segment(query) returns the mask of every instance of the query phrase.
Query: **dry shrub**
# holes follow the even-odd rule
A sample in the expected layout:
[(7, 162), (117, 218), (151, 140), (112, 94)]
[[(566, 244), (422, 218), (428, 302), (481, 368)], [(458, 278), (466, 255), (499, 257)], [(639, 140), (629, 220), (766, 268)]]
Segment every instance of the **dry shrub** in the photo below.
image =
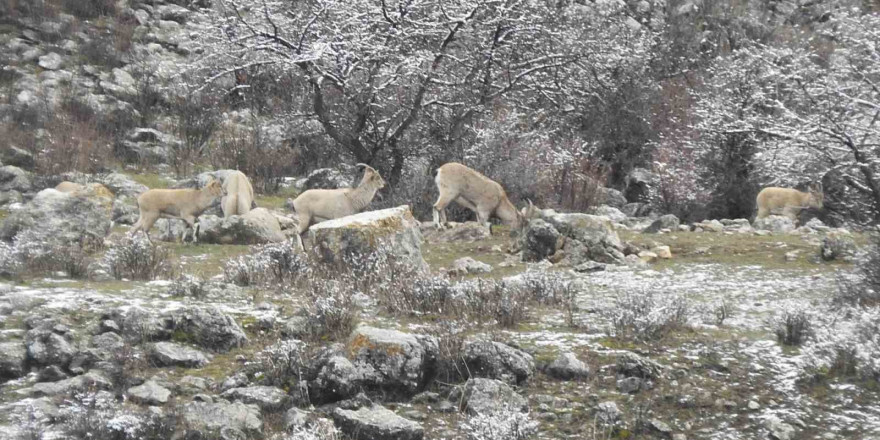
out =
[(112, 140), (99, 130), (95, 121), (81, 119), (62, 114), (51, 119), (46, 125), (46, 136), (40, 140), (41, 147), (35, 156), (36, 172), (45, 175), (55, 175), (73, 171), (88, 173), (96, 173), (105, 170), (107, 166), (107, 158), (112, 156)]
[(135, 234), (127, 237), (120, 243), (110, 248), (104, 256), (104, 263), (109, 267), (111, 275), (116, 279), (153, 280), (161, 276), (170, 276), (173, 271), (170, 260), (170, 251), (164, 247), (156, 245), (149, 241), (145, 234)]
[(267, 141), (267, 134), (264, 127), (255, 122), (252, 117), (248, 125), (231, 123), (225, 124), (217, 130), (210, 144), (210, 156), (212, 166), (216, 169), (237, 169), (247, 175), (258, 192), (269, 193), (277, 191), (288, 169), (293, 166), (297, 159), (294, 150), (285, 145), (270, 145)]

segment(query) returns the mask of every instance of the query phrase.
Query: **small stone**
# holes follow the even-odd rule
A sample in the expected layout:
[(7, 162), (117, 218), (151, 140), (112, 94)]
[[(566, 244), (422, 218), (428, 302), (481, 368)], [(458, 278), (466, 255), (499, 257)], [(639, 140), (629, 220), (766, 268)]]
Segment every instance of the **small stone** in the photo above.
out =
[(161, 405), (167, 403), (172, 392), (151, 380), (139, 386), (129, 388), (128, 394), (131, 399), (136, 402), (148, 405)]
[(759, 403), (755, 401), (749, 401), (748, 404), (748, 409), (753, 410), (758, 410), (760, 407)]
[(620, 392), (630, 394), (634, 394), (639, 392), (643, 387), (643, 382), (641, 378), (635, 377), (627, 377), (617, 381), (617, 387)]

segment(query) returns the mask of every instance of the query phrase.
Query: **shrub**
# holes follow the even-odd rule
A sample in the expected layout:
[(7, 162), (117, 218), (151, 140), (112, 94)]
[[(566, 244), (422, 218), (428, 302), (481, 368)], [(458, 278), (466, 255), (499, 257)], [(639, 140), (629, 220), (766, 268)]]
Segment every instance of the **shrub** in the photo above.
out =
[(812, 315), (803, 309), (792, 307), (786, 307), (775, 319), (773, 323), (774, 331), (779, 342), (785, 345), (792, 346), (800, 346), (812, 333)]
[(337, 340), (345, 338), (353, 331), (359, 320), (360, 309), (354, 301), (355, 290), (352, 290), (349, 284), (335, 280), (316, 280), (310, 283), (307, 293), (313, 304), (310, 308), (312, 319), (311, 337), (318, 341), (326, 338)]
[(24, 263), (19, 254), (15, 246), (0, 240), (0, 277), (9, 278), (18, 278), (24, 268)]
[(153, 280), (160, 276), (170, 276), (173, 272), (170, 260), (170, 253), (166, 248), (154, 244), (148, 240), (145, 234), (134, 234), (127, 237), (107, 251), (104, 257), (104, 262), (110, 270), (110, 274), (116, 279)]
[(495, 412), (473, 415), (462, 422), (461, 429), (466, 432), (468, 440), (521, 440), (531, 437), (538, 429), (538, 422), (531, 419), (530, 414), (522, 412), (515, 408), (510, 408), (504, 405)]
[(284, 144), (274, 145), (269, 140), (270, 134), (267, 128), (259, 124), (256, 118), (248, 117), (244, 124), (228, 123), (218, 128), (209, 144), (211, 162), (215, 169), (227, 168), (240, 170), (250, 178), (256, 191), (266, 193), (277, 191), (287, 170), (295, 163), (296, 155), (292, 148)]
[(873, 235), (872, 243), (866, 252), (859, 257), (856, 270), (851, 276), (844, 275), (838, 278), (838, 288), (835, 293), (834, 303), (839, 305), (872, 306), (880, 305), (880, 235)]
[(616, 297), (614, 306), (606, 313), (610, 320), (614, 336), (625, 339), (632, 338), (640, 340), (652, 340), (659, 339), (671, 332), (686, 327), (691, 311), (691, 304), (686, 297), (678, 295), (661, 295), (648, 291), (635, 293), (629, 292), (620, 294)]
[(880, 379), (880, 308), (847, 308), (820, 321), (814, 328), (813, 335), (804, 345), (801, 351), (805, 360), (805, 370), (808, 374), (822, 376), (826, 375), (857, 378), (876, 381)]
[(252, 253), (228, 260), (224, 267), (224, 279), (228, 282), (243, 286), (250, 286), (273, 282), (283, 283), (288, 282), (295, 282), (312, 274), (312, 267), (309, 263), (308, 256), (299, 252), (295, 243), (291, 241), (285, 241), (280, 243), (269, 244), (253, 248)]
[(169, 288), (169, 294), (174, 297), (188, 297), (198, 299), (204, 299), (207, 295), (207, 281), (192, 275), (184, 274), (175, 279)]
[(79, 244), (58, 244), (52, 238), (34, 230), (28, 230), (17, 234), (11, 245), (0, 242), (0, 276), (11, 278), (16, 278), (24, 273), (30, 273), (36, 275), (62, 271), (72, 278), (85, 278), (88, 274), (88, 267), (91, 260)]
[(60, 408), (59, 415), (61, 429), (66, 433), (65, 438), (82, 439), (132, 440), (170, 438), (174, 435), (177, 424), (176, 414), (172, 413), (166, 415), (162, 415), (152, 412), (134, 410), (123, 406), (121, 402), (117, 402), (112, 394), (107, 392), (79, 393), (69, 400)]
[(285, 340), (276, 342), (257, 353), (249, 369), (253, 371), (252, 375), (265, 385), (275, 386), (290, 390), (295, 389), (296, 385), (301, 381), (306, 367), (306, 346), (303, 342), (296, 340)]

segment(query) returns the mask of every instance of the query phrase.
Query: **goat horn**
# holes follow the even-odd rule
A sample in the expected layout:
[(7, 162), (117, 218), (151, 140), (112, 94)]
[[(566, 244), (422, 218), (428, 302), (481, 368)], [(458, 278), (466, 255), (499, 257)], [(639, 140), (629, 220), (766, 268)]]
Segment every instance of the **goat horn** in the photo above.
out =
[(359, 168), (363, 168), (361, 167), (367, 168), (371, 168), (370, 166), (364, 163), (357, 163), (355, 166)]

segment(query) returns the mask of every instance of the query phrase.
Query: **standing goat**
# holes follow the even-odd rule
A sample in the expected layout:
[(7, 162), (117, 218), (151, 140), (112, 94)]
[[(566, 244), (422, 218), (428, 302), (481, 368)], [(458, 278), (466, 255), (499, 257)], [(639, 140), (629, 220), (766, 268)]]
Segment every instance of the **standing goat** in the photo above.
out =
[(444, 165), (437, 169), (435, 181), (440, 196), (434, 205), (433, 216), (433, 222), (438, 229), (442, 227), (447, 223), (445, 209), (453, 201), (475, 212), (477, 217), (477, 222), (488, 226), (489, 217), (493, 215), (499, 218), (505, 224), (510, 226), (515, 230), (523, 228), (535, 212), (535, 206), (529, 200), (529, 206), (521, 212), (511, 203), (501, 185), (476, 171), (462, 164), (451, 162)]
[(324, 189), (314, 189), (308, 190), (299, 195), (292, 203), (298, 219), (298, 240), (300, 245), (304, 250), (301, 234), (306, 231), (311, 224), (355, 214), (364, 210), (371, 202), (377, 191), (385, 186), (386, 182), (374, 168), (360, 162), (356, 165), (365, 169), (362, 180), (356, 188)]
[(233, 215), (243, 215), (251, 210), (254, 194), (253, 188), (249, 180), (245, 174), (239, 171), (230, 172), (226, 178), (223, 185), (225, 193), (221, 201), (221, 206), (224, 217), (229, 217)]
[(139, 219), (131, 230), (132, 235), (138, 231), (144, 231), (149, 241), (149, 231), (158, 218), (174, 218), (184, 220), (188, 226), (181, 235), (181, 243), (185, 238), (189, 229), (193, 230), (193, 240), (197, 242), (198, 226), (196, 222), (198, 216), (212, 205), (216, 199), (224, 196), (224, 190), (220, 182), (216, 180), (212, 180), (200, 190), (190, 189), (152, 189), (145, 192), (138, 197), (138, 203), (140, 214)]
[(765, 218), (773, 212), (781, 209), (783, 215), (789, 217), (795, 222), (801, 209), (810, 208), (822, 209), (824, 200), (823, 188), (821, 184), (810, 184), (808, 192), (803, 192), (793, 189), (788, 188), (768, 187), (760, 191), (756, 200), (758, 209), (757, 218)]

